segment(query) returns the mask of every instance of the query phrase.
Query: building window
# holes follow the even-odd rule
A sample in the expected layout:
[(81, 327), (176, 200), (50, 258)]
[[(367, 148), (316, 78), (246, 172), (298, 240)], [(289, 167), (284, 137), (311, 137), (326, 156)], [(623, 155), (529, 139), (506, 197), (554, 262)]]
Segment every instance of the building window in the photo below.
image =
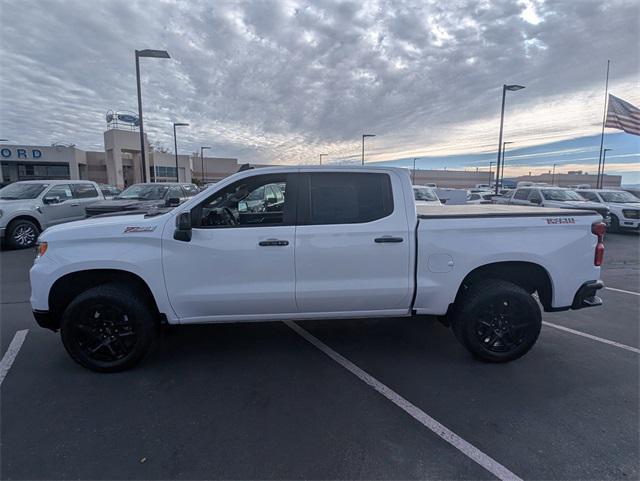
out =
[(70, 172), (68, 164), (35, 163), (34, 162), (26, 163), (2, 162), (3, 173), (6, 167), (9, 171), (17, 168), (17, 180), (42, 180), (65, 179), (70, 179)]
[(154, 165), (150, 167), (151, 178), (152, 180), (156, 178), (163, 179), (168, 179), (175, 180), (176, 176), (176, 168), (167, 166)]

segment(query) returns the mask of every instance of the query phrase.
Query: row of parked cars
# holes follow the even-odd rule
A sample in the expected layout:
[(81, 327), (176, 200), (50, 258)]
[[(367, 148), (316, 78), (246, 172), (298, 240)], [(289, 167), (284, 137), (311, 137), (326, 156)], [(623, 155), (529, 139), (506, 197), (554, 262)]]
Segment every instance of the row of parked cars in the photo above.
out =
[(0, 238), (11, 248), (26, 248), (34, 246), (40, 232), (50, 226), (95, 216), (118, 212), (131, 213), (146, 211), (152, 208), (175, 207), (200, 191), (195, 184), (181, 183), (145, 183), (135, 184), (122, 191), (114, 187), (83, 180), (36, 180), (15, 182), (0, 189)]
[(618, 231), (624, 229), (640, 229), (640, 197), (630, 192), (623, 190), (579, 188), (566, 188), (548, 185), (527, 185), (513, 189), (500, 190), (500, 195), (496, 196), (494, 192), (484, 191), (468, 192), (467, 203), (491, 203), (502, 204), (568, 208), (569, 209), (585, 209), (597, 211), (605, 220), (609, 227), (609, 231)]

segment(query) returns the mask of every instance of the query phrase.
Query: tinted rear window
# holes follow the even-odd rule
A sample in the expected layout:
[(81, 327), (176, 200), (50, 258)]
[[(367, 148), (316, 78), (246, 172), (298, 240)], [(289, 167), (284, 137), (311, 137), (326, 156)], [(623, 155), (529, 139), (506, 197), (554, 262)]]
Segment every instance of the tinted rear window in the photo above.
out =
[(393, 211), (393, 199), (390, 179), (388, 175), (383, 173), (312, 173), (309, 177), (309, 223), (314, 225), (321, 224), (341, 224), (370, 222), (390, 215)]

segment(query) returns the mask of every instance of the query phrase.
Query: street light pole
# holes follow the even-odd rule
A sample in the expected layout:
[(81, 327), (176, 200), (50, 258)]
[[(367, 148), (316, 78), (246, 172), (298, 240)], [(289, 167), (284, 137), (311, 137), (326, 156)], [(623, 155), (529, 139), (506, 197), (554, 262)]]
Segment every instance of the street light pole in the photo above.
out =
[(161, 50), (154, 50), (146, 49), (144, 50), (135, 50), (136, 81), (137, 83), (137, 94), (138, 108), (139, 126), (141, 157), (142, 175), (142, 181), (146, 182), (147, 175), (146, 168), (146, 161), (144, 139), (143, 114), (142, 111), (141, 86), (139, 60), (140, 57), (156, 58), (170, 58), (168, 52)]
[(176, 182), (179, 182), (179, 176), (178, 157), (177, 142), (176, 131), (176, 127), (181, 126), (189, 126), (189, 124), (187, 123), (177, 123), (173, 122), (174, 146), (175, 157), (176, 177)]
[(606, 155), (607, 152), (612, 150), (614, 149), (609, 148), (605, 148), (604, 150), (603, 148), (603, 153), (601, 169), (599, 185), (598, 189), (602, 189), (603, 187), (605, 171), (605, 167)]
[(558, 165), (554, 163), (553, 165), (552, 178), (552, 185), (555, 185), (555, 175), (556, 165)]
[(516, 91), (525, 88), (524, 86), (516, 85), (511, 85), (503, 84), (502, 95), (501, 118), (500, 124), (499, 139), (497, 159), (496, 165), (498, 166), (496, 170), (497, 174), (495, 193), (497, 195), (499, 190), (498, 179), (500, 171), (501, 159), (502, 140), (503, 136), (504, 116), (506, 93), (507, 90), (512, 91)]
[(362, 164), (364, 167), (365, 159), (364, 146), (366, 137), (375, 137), (375, 134), (363, 134), (362, 137)]
[(319, 157), (320, 165), (322, 165), (322, 157), (324, 156), (328, 156), (328, 154), (319, 154)]
[[(495, 162), (494, 161), (490, 161), (489, 164), (489, 187), (491, 186), (492, 174), (492, 166)], [(497, 178), (496, 181), (497, 183)]]
[(412, 184), (415, 184), (415, 180), (416, 166), (416, 158), (413, 158), (413, 163), (412, 180)]
[(202, 175), (202, 180), (203, 186), (205, 183), (205, 179), (204, 162), (203, 151), (209, 149), (211, 149), (211, 147), (206, 146), (202, 147), (201, 145), (200, 152), (201, 159)]
[(502, 158), (500, 176), (500, 185), (502, 189), (503, 187), (504, 172), (505, 158), (505, 153), (506, 155), (505, 147), (507, 144), (511, 144), (514, 142), (508, 141), (504, 141), (502, 145)]

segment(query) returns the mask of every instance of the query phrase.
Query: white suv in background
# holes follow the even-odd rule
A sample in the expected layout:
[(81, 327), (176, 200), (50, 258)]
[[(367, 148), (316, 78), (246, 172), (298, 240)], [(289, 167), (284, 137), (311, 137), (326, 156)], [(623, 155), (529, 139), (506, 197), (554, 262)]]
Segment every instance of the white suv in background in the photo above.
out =
[(437, 194), (434, 188), (429, 186), (419, 185), (413, 185), (414, 196), (415, 202), (417, 206), (424, 205), (443, 205)]
[(610, 231), (616, 231), (622, 229), (640, 229), (640, 199), (628, 192), (619, 190), (608, 190), (580, 189), (575, 191), (586, 200), (591, 202), (603, 204), (610, 210), (611, 220)]
[(49, 226), (85, 218), (85, 206), (99, 200), (104, 200), (104, 196), (95, 182), (78, 180), (38, 180), (36, 181), (21, 181), (10, 184), (0, 190), (0, 237), (12, 248), (26, 248), (34, 246), (40, 233)]

